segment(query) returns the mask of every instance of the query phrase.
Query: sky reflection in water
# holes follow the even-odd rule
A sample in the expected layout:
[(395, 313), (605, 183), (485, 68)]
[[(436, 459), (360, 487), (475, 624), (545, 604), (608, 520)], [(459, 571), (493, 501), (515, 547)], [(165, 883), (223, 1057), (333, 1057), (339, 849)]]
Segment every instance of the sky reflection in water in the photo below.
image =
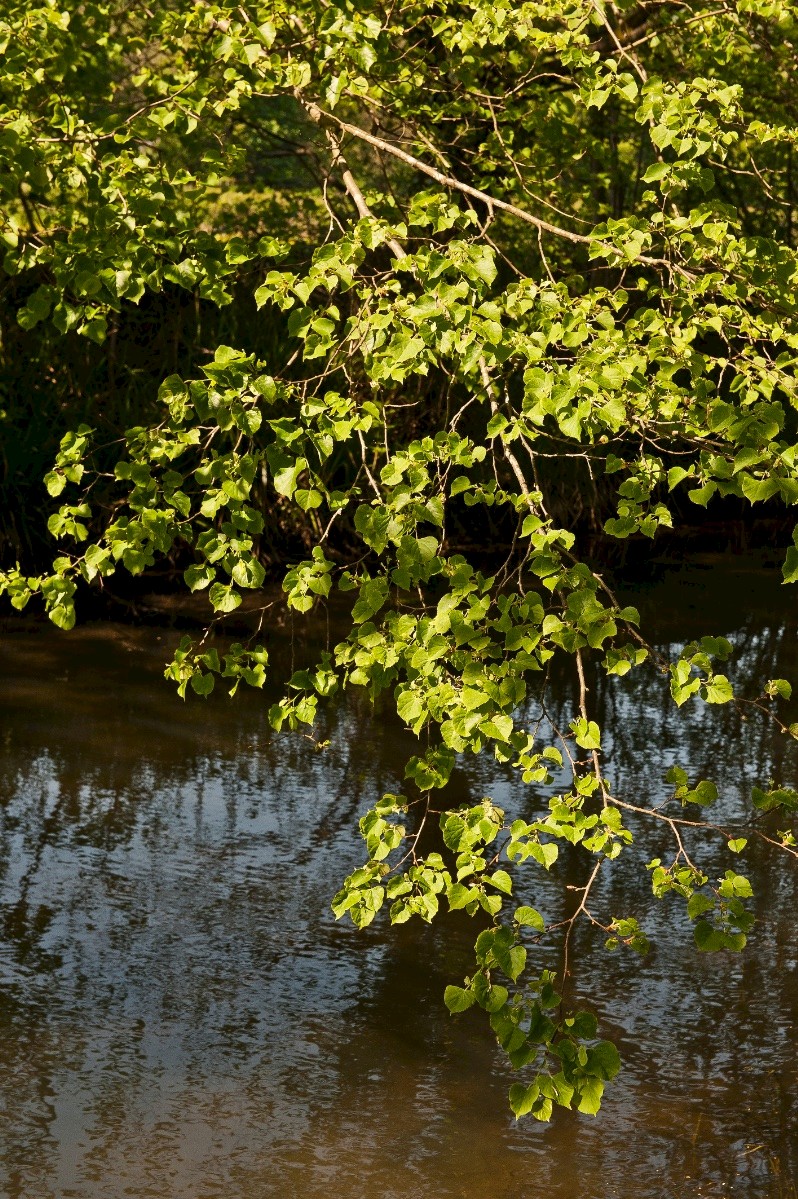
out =
[[(625, 1064), (597, 1120), (559, 1113), (550, 1127), (512, 1120), (505, 1102), (510, 1079), (479, 1013), (452, 1020), (442, 1005), (443, 986), (468, 972), (476, 929), (460, 912), (432, 927), (375, 925), (361, 934), (332, 918), (328, 903), (342, 876), (362, 860), (355, 822), (376, 795), (395, 788), (413, 740), (356, 696), (323, 717), (319, 735), (332, 743), (321, 753), (305, 738), (270, 733), (261, 696), (181, 703), (159, 676), (173, 632), (94, 626), (66, 635), (8, 624), (3, 632), (0, 772), (0, 1193), (8, 1199), (265, 1199), (318, 1194), (328, 1199), (403, 1199), (423, 1193), (442, 1198), (650, 1199), (663, 1195), (789, 1197), (798, 1168), (798, 1077), (792, 1036), (798, 1005), (795, 872), (755, 847), (740, 865), (720, 846), (711, 867), (745, 869), (758, 889), (760, 921), (743, 956), (696, 955), (681, 904), (648, 901), (643, 864), (665, 844), (642, 828), (640, 846), (614, 864), (594, 907), (605, 915), (643, 914), (657, 947), (647, 960), (604, 954), (585, 932), (575, 985), (622, 1048)], [(724, 818), (732, 820), (747, 786), (771, 776), (796, 785), (796, 746), (725, 709), (694, 709), (688, 726), (646, 674), (620, 681), (593, 680), (591, 700), (616, 734), (607, 759), (618, 793), (632, 799), (663, 795), (661, 774), (673, 760), (719, 783)], [(739, 649), (736, 669), (797, 678), (791, 593), (758, 574), (717, 575), (693, 568), (632, 596), (668, 643), (671, 611), (689, 606), (692, 634), (726, 633)], [(456, 773), (459, 798), (475, 801), (487, 794), (518, 815), (534, 810), (529, 790), (488, 761), (466, 760)], [(517, 898), (535, 902), (550, 919), (560, 910), (564, 882), (580, 882), (580, 868), (564, 858), (549, 880), (532, 866)], [(566, 720), (573, 702), (570, 681), (562, 679), (558, 699)]]

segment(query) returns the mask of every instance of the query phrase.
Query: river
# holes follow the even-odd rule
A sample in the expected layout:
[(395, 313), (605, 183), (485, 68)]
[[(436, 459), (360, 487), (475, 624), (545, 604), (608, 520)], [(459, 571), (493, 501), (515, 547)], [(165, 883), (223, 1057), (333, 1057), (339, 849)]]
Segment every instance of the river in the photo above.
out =
[[(794, 1199), (798, 1165), (798, 939), (794, 860), (754, 844), (735, 860), (720, 842), (699, 851), (713, 876), (734, 864), (754, 882), (758, 922), (743, 955), (697, 954), (681, 901), (653, 901), (644, 863), (666, 844), (657, 830), (640, 829), (640, 844), (613, 863), (595, 903), (605, 914), (639, 914), (655, 943), (649, 958), (606, 953), (586, 929), (579, 937), (574, 986), (621, 1049), (624, 1065), (596, 1119), (558, 1111), (549, 1126), (512, 1118), (506, 1099), (511, 1076), (479, 1011), (451, 1019), (442, 1003), (443, 988), (468, 973), (476, 927), (462, 913), (390, 930), (382, 919), (362, 933), (332, 917), (328, 903), (344, 875), (363, 860), (356, 819), (382, 791), (397, 789), (412, 740), (384, 710), (374, 715), (356, 692), (323, 713), (318, 734), (326, 749), (299, 735), (271, 733), (261, 694), (181, 701), (161, 676), (164, 658), (179, 634), (168, 626), (83, 625), (68, 635), (36, 622), (8, 619), (0, 629), (0, 1191), (6, 1199), (272, 1199), (307, 1195), (335, 1199), (532, 1199), (658, 1199), (671, 1196)], [(724, 707), (677, 711), (645, 670), (624, 680), (590, 680), (593, 710), (612, 732), (606, 761), (618, 794), (634, 800), (663, 794), (662, 771), (674, 761), (719, 784), (721, 815), (732, 818), (754, 781), (798, 782), (798, 745)], [(769, 572), (741, 561), (731, 572), (705, 560), (629, 592), (664, 646), (680, 635), (728, 635), (737, 649), (735, 670), (798, 678), (793, 592)], [(491, 761), (465, 759), (452, 785), (459, 800), (487, 795), (514, 812), (533, 811), (533, 791)], [(549, 879), (530, 866), (521, 892), (550, 915), (582, 867), (565, 856)], [(574, 702), (570, 681), (562, 679), (556, 701), (566, 713)], [(275, 629), (276, 657), (290, 652), (288, 631)], [(294, 627), (292, 652), (301, 657), (302, 629)]]

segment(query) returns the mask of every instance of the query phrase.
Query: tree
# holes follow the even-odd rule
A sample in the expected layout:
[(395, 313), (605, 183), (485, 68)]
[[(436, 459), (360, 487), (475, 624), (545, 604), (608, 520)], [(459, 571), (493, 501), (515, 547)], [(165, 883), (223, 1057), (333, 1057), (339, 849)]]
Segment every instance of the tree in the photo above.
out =
[[(572, 929), (585, 920), (609, 947), (648, 948), (636, 916), (600, 917), (590, 909), (591, 888), (607, 862), (634, 849), (628, 813), (657, 822), (674, 838), (669, 858), (648, 863), (655, 896), (684, 899), (699, 950), (742, 950), (752, 924), (746, 876), (698, 863), (684, 843), (685, 826), (738, 854), (752, 835), (795, 859), (796, 790), (754, 786), (751, 809), (780, 819), (725, 827), (704, 817), (718, 789), (672, 766), (666, 802), (639, 803), (614, 794), (589, 696), (586, 671), (651, 670), (688, 717), (694, 703), (750, 705), (768, 711), (786, 736), (798, 733), (776, 710), (792, 691), (786, 679), (730, 681), (721, 666), (733, 647), (710, 634), (666, 660), (651, 647), (634, 608), (621, 606), (587, 551), (577, 508), (611, 506), (602, 527), (609, 538), (652, 538), (693, 504), (794, 504), (798, 499), (795, 374), (798, 334), (792, 157), (798, 131), (793, 84), (798, 10), (789, 0), (708, 3), (474, 0), (375, 5), (358, 3), (157, 4), (142, 10), (103, 0), (63, 12), (53, 3), (3, 4), (0, 140), (4, 269), (18, 296), (16, 319), (39, 362), (83, 336), (106, 352), (136, 306), (183, 289), (203, 311), (258, 305), (249, 343), (197, 352), (189, 372), (168, 374), (138, 423), (124, 431), (102, 415), (67, 431), (45, 484), (58, 503), (47, 529), (63, 546), (48, 572), (6, 569), (0, 587), (18, 609), (37, 594), (58, 627), (73, 627), (76, 590), (124, 570), (136, 576), (170, 555), (192, 591), (207, 589), (216, 629), (264, 579), (269, 540), (280, 529), (296, 550), (281, 584), (290, 610), (311, 614), (334, 593), (348, 603), (349, 635), (292, 677), (270, 715), (274, 728), (312, 726), (318, 702), (349, 686), (393, 695), (399, 716), (424, 743), (406, 765), (407, 794), (379, 797), (360, 822), (367, 862), (344, 881), (332, 908), (363, 928), (386, 906), (392, 923), (433, 919), (442, 904), (482, 917), (473, 974), (444, 994), (452, 1013), (480, 1006), (522, 1080), (509, 1092), (513, 1111), (547, 1120), (555, 1104), (594, 1114), (620, 1060), (587, 1011), (573, 1011), (563, 997)], [(564, 769), (567, 785), (529, 821), (484, 803), (450, 811), (445, 791), (457, 754), (484, 752), (515, 768), (531, 792)], [(183, 694), (265, 682), (269, 647), (253, 643), (218, 647), (186, 638), (165, 672)], [(550, 926), (532, 906), (512, 906), (513, 873), (553, 867), (562, 844), (582, 853), (586, 880), (567, 920)], [(568, 727), (557, 727), (544, 706), (551, 662), (565, 656), (577, 675), (579, 700)], [(506, 548), (486, 569), (467, 542), (467, 529)], [(549, 946), (561, 965), (536, 974), (526, 966), (529, 945)], [(530, 694), (544, 705), (534, 730), (517, 717)], [(798, 581), (798, 532), (784, 562), (785, 583)], [(439, 821), (439, 847), (422, 853), (421, 831)]]

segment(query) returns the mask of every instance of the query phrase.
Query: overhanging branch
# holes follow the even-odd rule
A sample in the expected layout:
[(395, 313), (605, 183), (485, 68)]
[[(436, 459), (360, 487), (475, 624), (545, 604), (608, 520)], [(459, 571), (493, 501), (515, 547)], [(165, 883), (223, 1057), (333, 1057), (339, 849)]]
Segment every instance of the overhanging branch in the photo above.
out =
[[(403, 162), (431, 178), (442, 186), (452, 189), (479, 201), (489, 208), (504, 211), (533, 226), (537, 229), (573, 243), (600, 247), (617, 256), (621, 256), (622, 252), (618, 247), (597, 236), (577, 233), (553, 224), (509, 202), (492, 196), (437, 169), (417, 158), (401, 148), (322, 109), (314, 102), (304, 99), (300, 92), (295, 92), (297, 99), (316, 123), (328, 127), (332, 124), (340, 130), (366, 143)], [(690, 281), (695, 277), (679, 265), (667, 259), (643, 255), (639, 255), (633, 260), (648, 265), (664, 267), (679, 274)]]

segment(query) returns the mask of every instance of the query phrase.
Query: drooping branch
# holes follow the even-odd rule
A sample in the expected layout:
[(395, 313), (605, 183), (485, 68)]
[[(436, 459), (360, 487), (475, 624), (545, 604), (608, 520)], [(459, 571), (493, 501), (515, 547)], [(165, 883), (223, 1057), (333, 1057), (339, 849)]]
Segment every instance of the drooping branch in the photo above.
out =
[[(364, 142), (403, 162), (431, 178), (442, 186), (455, 190), (485, 204), (491, 211), (495, 209), (507, 212), (542, 232), (546, 232), (572, 243), (599, 247), (615, 255), (622, 253), (618, 247), (595, 235), (580, 234), (553, 224), (509, 202), (493, 196), (429, 165), (401, 148), (322, 109), (315, 102), (307, 101), (298, 90), (295, 95), (312, 119), (319, 125), (334, 125), (343, 132)], [(695, 276), (680, 265), (664, 258), (638, 255), (635, 260), (647, 265), (664, 267), (692, 281)]]
[[(366, 201), (361, 190), (354, 177), (341, 149), (340, 141), (329, 127), (326, 131), (328, 140), (333, 150), (333, 165), (342, 167), (342, 180), (347, 191), (354, 203), (361, 218), (373, 218), (373, 214)], [(397, 259), (403, 259), (407, 257), (407, 253), (398, 241), (394, 238), (389, 238), (386, 243)]]

